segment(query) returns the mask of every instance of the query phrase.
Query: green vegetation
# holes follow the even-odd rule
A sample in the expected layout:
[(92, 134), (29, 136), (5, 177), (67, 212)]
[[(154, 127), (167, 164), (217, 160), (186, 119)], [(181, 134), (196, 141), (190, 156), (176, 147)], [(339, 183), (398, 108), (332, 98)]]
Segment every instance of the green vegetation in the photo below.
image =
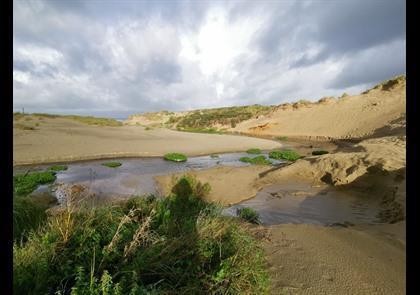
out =
[(241, 157), (239, 160), (239, 161), (256, 165), (269, 165), (273, 163), (264, 156), (265, 155), (261, 155), (253, 158), (249, 157)]
[(191, 132), (198, 133), (202, 133), (219, 134), (223, 134), (223, 132), (214, 128), (199, 128), (181, 127), (177, 127), (177, 130), (180, 131)]
[(257, 148), (251, 148), (253, 149), (248, 149), (246, 152), (249, 154), (261, 154), (261, 150)]
[(248, 207), (243, 207), (245, 208), (238, 208), (236, 211), (237, 215), (242, 219), (251, 223), (258, 224), (260, 224), (259, 214), (253, 209)]
[(269, 153), (269, 158), (276, 159), (282, 159), (290, 161), (295, 161), (303, 156), (294, 151), (288, 150), (284, 150), (282, 151), (273, 151)]
[(170, 161), (179, 162), (183, 162), (187, 161), (187, 157), (183, 154), (179, 153), (169, 153), (164, 155), (164, 159)]
[(320, 155), (327, 154), (330, 152), (323, 150), (315, 150), (317, 151), (312, 151), (312, 155)]
[(36, 128), (32, 126), (27, 125), (19, 123), (15, 124), (12, 126), (17, 129), (24, 130), (36, 130)]
[(28, 236), (31, 231), (35, 230), (45, 222), (47, 218), (45, 211), (48, 207), (43, 204), (36, 202), (33, 198), (29, 197), (21, 196), (13, 196), (13, 240), (26, 240)]
[(153, 130), (153, 128), (152, 128), (148, 126), (146, 127), (145, 128), (146, 131)]
[(275, 138), (278, 140), (283, 141), (287, 141), (288, 139), (288, 137), (286, 136), (279, 136)]
[(106, 163), (102, 163), (102, 165), (110, 168), (114, 168), (118, 167), (122, 165), (120, 162), (104, 162)]
[(53, 166), (52, 166), (48, 169), (51, 171), (55, 172), (64, 171), (68, 169), (69, 168), (65, 165), (55, 165)]
[(233, 128), (239, 123), (257, 116), (267, 114), (271, 110), (270, 106), (253, 105), (249, 106), (230, 107), (210, 109), (198, 110), (189, 113), (181, 117), (176, 117), (174, 116), (169, 119), (168, 123), (177, 124), (177, 127), (182, 129), (189, 128), (201, 128), (208, 129), (209, 126), (220, 124), (229, 126)]
[(189, 177), (183, 177), (174, 185), (171, 196), (164, 198), (133, 198), (127, 202), (90, 209), (86, 207), (75, 208), (69, 205), (57, 214), (48, 217), (48, 221), (23, 243), (15, 242), (13, 249), (13, 288), (15, 294), (268, 294), (269, 282), (262, 249), (239, 220), (221, 215), (221, 208), (203, 201), (210, 187)]
[(13, 178), (14, 194), (19, 195), (25, 195), (29, 194), (33, 191), (40, 185), (54, 182), (56, 178), (54, 171), (47, 171), (45, 172), (35, 172), (24, 174), (19, 174), (14, 176)]
[(106, 126), (121, 126), (124, 124), (123, 123), (117, 120), (109, 118), (104, 118), (89, 116), (88, 116), (65, 115), (63, 117), (75, 120), (89, 125)]
[[(48, 118), (52, 119), (59, 118), (66, 118), (81, 122), (89, 125), (108, 126), (121, 126), (124, 124), (123, 123), (117, 120), (110, 118), (105, 118), (89, 116), (67, 115), (61, 115), (41, 113), (25, 114), (18, 113), (14, 113), (14, 119), (18, 120), (23, 117), (29, 116), (34, 116), (40, 118)], [(27, 117), (27, 120), (31, 118)]]
[(215, 154), (210, 155), (211, 158), (219, 158), (219, 155)]

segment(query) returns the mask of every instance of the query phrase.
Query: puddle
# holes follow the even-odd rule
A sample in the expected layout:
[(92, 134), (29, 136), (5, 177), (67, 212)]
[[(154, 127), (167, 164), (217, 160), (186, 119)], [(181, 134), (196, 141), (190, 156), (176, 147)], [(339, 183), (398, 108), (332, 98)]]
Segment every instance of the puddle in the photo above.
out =
[[(69, 163), (67, 164), (68, 170), (57, 172), (57, 178), (53, 185), (44, 185), (39, 187), (34, 193), (51, 191), (51, 187), (57, 184), (79, 184), (88, 188), (90, 192), (103, 197), (129, 197), (135, 195), (143, 195), (156, 193), (156, 186), (153, 177), (159, 175), (171, 174), (178, 172), (186, 172), (193, 169), (204, 169), (213, 167), (218, 165), (233, 166), (249, 166), (250, 164), (239, 161), (239, 158), (245, 156), (251, 156), (246, 153), (228, 153), (224, 154), (220, 154), (216, 157), (206, 156), (192, 157), (186, 162), (177, 163), (163, 160), (162, 158), (134, 158), (112, 159), (112, 161), (117, 161), (123, 164), (117, 168), (112, 168), (106, 167), (100, 164), (111, 160), (99, 160)], [(30, 168), (32, 171), (48, 169), (52, 165), (40, 165), (29, 167), (17, 167), (13, 173), (21, 173)], [(273, 164), (279, 164), (284, 162), (273, 160)], [(56, 190), (55, 195), (59, 197)], [(262, 154), (267, 156), (267, 152)]]
[(370, 197), (342, 191), (327, 186), (317, 187), (313, 187), (307, 184), (290, 184), (288, 185), (274, 185), (266, 187), (262, 190), (253, 198), (230, 207), (224, 210), (224, 214), (236, 216), (236, 211), (238, 208), (251, 207), (259, 213), (262, 224), (269, 225), (285, 223), (304, 223), (324, 225), (328, 225), (347, 226), (352, 224), (365, 223), (373, 224), (380, 223), (377, 216), (381, 209), (380, 200), (376, 199), (372, 200)]
[[(259, 213), (261, 222), (266, 225), (285, 223), (305, 223), (325, 225), (335, 224), (344, 226), (360, 223), (379, 223), (376, 217), (381, 209), (379, 200), (373, 200), (368, 196), (363, 196), (338, 190), (328, 186), (314, 187), (309, 184), (297, 183), (267, 186), (253, 198), (225, 209), (223, 214), (236, 215), (237, 208), (246, 207), (251, 207)], [(218, 165), (235, 166), (247, 166), (251, 165), (238, 161), (241, 156), (250, 156), (245, 153), (228, 153), (213, 157), (209, 156), (191, 157), (187, 162), (177, 163), (166, 161), (161, 158), (134, 158), (112, 159), (123, 164), (117, 168), (111, 168), (100, 165), (109, 160), (99, 160), (71, 163), (67, 164), (68, 170), (58, 172), (56, 182), (52, 185), (42, 185), (33, 193), (53, 192), (60, 204), (63, 200), (63, 192), (60, 184), (78, 184), (87, 187), (89, 192), (95, 194), (99, 202), (117, 198), (121, 199), (136, 195), (156, 194), (156, 186), (153, 176), (189, 171), (193, 169), (207, 169)], [(30, 170), (47, 170), (51, 165), (32, 166)], [(29, 167), (15, 168), (14, 173), (26, 171)], [(275, 165), (283, 162), (275, 161)]]

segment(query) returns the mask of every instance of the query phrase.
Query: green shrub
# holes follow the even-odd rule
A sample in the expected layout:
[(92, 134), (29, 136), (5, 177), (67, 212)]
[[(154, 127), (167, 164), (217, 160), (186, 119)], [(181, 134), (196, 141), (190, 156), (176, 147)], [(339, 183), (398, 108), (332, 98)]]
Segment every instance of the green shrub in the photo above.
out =
[(219, 158), (219, 155), (215, 154), (210, 155), (211, 158)]
[(282, 151), (273, 151), (269, 153), (269, 157), (273, 159), (282, 159), (290, 161), (295, 161), (303, 156), (294, 151), (288, 150), (284, 150)]
[(183, 162), (187, 161), (187, 157), (183, 154), (179, 153), (168, 153), (164, 155), (164, 159), (170, 161), (179, 162)]
[(17, 129), (24, 130), (36, 130), (36, 128), (34, 127), (19, 123), (15, 124), (12, 126)]
[(237, 220), (221, 215), (221, 207), (204, 202), (203, 197), (209, 192), (209, 186), (201, 183), (189, 176), (184, 176), (178, 180), (168, 198), (136, 198), (124, 203), (89, 209), (72, 210), (68, 208), (49, 218), (41, 230), (30, 236), (27, 242), (23, 244), (15, 243), (13, 250), (13, 286), (15, 294), (175, 294), (222, 294), (267, 294), (269, 285), (263, 252), (257, 242)]
[(35, 201), (33, 198), (21, 196), (14, 196), (13, 199), (13, 240), (25, 240), (30, 232), (38, 228), (42, 223), (46, 221), (47, 216), (45, 211), (48, 207)]
[(260, 218), (258, 213), (253, 209), (248, 207), (243, 207), (245, 208), (237, 208), (236, 212), (239, 218), (240, 217), (242, 219), (251, 223), (260, 224)]
[(123, 165), (119, 162), (104, 162), (106, 163), (102, 163), (101, 165), (111, 168), (115, 168), (120, 166)]
[(248, 149), (246, 152), (249, 154), (261, 154), (261, 150), (257, 148), (251, 148), (253, 149)]
[(264, 156), (265, 155), (261, 155), (253, 158), (247, 157), (241, 157), (239, 160), (239, 161), (256, 165), (269, 165), (273, 163)]
[(312, 155), (319, 155), (328, 154), (329, 152), (328, 151), (320, 150), (315, 150), (317, 151), (312, 151)]
[(13, 179), (14, 194), (19, 195), (25, 195), (29, 194), (33, 191), (40, 185), (54, 182), (56, 178), (55, 173), (51, 171), (44, 172), (35, 172), (24, 174), (19, 174), (14, 176)]
[(51, 171), (55, 172), (64, 171), (68, 169), (69, 168), (65, 165), (55, 165), (53, 166), (52, 166), (48, 169)]
[(188, 128), (195, 129), (212, 129), (207, 126), (213, 126), (218, 124), (230, 126), (231, 128), (235, 128), (238, 123), (262, 115), (266, 114), (273, 108), (270, 106), (252, 105), (250, 106), (229, 107), (219, 108), (198, 110), (187, 113), (185, 116), (177, 118), (172, 118), (167, 122), (175, 124), (176, 123), (179, 128), (183, 129)]

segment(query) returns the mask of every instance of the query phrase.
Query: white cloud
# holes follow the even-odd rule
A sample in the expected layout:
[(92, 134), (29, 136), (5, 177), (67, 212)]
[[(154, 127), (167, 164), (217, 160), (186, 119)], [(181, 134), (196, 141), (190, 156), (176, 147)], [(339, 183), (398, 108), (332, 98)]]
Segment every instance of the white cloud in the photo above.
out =
[[(28, 111), (102, 114), (117, 115), (164, 109), (175, 110), (260, 103), (265, 104), (278, 104), (285, 101), (303, 98), (315, 100), (327, 95), (338, 95), (345, 91), (352, 93), (363, 90), (377, 80), (396, 71), (405, 71), (405, 36), (394, 37), (402, 30), (395, 29), (389, 39), (383, 31), (375, 35), (368, 25), (371, 18), (363, 16), (363, 26), (358, 26), (350, 50), (333, 37), (344, 29), (351, 29), (357, 21), (357, 14), (344, 18), (346, 11), (354, 13), (364, 8), (362, 2), (345, 6), (314, 2), (265, 2), (261, 5), (244, 2), (223, 2), (194, 6), (180, 5), (171, 15), (160, 13), (164, 8), (161, 3), (126, 3), (118, 5), (112, 1), (101, 7), (95, 2), (80, 2), (78, 7), (69, 3), (41, 1), (30, 2), (14, 1), (14, 105), (17, 110), (23, 107)], [(394, 10), (382, 3), (370, 5), (375, 25), (371, 28), (380, 28), (380, 22), (389, 23), (389, 11)], [(338, 29), (334, 29), (330, 22), (323, 21), (328, 14), (333, 15)], [(364, 37), (360, 27), (369, 33), (365, 36), (377, 36), (374, 43)], [(394, 27), (403, 16), (395, 14)], [(381, 8), (385, 11), (388, 19), (381, 18)], [(152, 6), (149, 14), (138, 12), (147, 11), (147, 6)], [(351, 9), (343, 8), (352, 5)]]

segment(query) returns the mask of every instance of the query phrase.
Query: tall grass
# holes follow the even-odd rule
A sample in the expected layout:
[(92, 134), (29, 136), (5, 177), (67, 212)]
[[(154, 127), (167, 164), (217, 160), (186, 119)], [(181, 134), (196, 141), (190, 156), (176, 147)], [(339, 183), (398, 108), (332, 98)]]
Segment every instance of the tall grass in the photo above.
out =
[(221, 210), (218, 206), (204, 202), (203, 198), (209, 193), (210, 187), (189, 176), (179, 178), (172, 189), (171, 195), (164, 199), (150, 198), (132, 198), (128, 202), (95, 208), (73, 207), (72, 203), (58, 213), (48, 218), (48, 223), (31, 236), (25, 244), (15, 243), (13, 251), (14, 265), (14, 277), (13, 281), (15, 294), (188, 294), (267, 294), (269, 285), (263, 253), (257, 242), (236, 218), (221, 216)]

